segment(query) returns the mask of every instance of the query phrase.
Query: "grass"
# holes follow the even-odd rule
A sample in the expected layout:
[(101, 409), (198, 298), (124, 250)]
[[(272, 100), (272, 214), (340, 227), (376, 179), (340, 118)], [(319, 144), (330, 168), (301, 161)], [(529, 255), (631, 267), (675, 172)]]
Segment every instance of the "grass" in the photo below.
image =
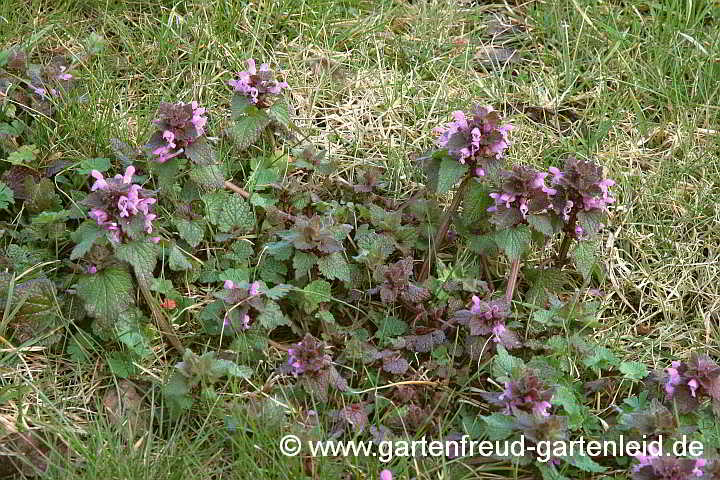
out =
[[(77, 70), (88, 90), (87, 102), (59, 112), (33, 139), (47, 158), (71, 160), (110, 155), (107, 139), (117, 137), (139, 145), (147, 136), (156, 108), (160, 101), (196, 100), (212, 112), (228, 111), (228, 80), (251, 56), (281, 67), (289, 84), (297, 123), (352, 176), (355, 166), (373, 164), (388, 170), (399, 199), (420, 188), (423, 180), (412, 159), (432, 145), (431, 128), (447, 120), (450, 111), (478, 102), (504, 110), (517, 126), (511, 155), (537, 165), (558, 165), (561, 157), (572, 152), (597, 158), (616, 180), (618, 201), (603, 251), (606, 272), (602, 324), (593, 334), (622, 358), (662, 366), (698, 347), (719, 355), (720, 275), (720, 210), (719, 114), (720, 42), (718, 2), (682, 0), (646, 2), (566, 0), (494, 3), (371, 0), (261, 0), (251, 3), (208, 0), (203, 2), (29, 1), (13, 0), (0, 4), (0, 48), (22, 42), (38, 55), (79, 52), (88, 33), (98, 32), (108, 40), (108, 50)], [(276, 445), (284, 432), (271, 419), (280, 414), (272, 408), (229, 433), (221, 407), (236, 399), (263, 396), (262, 385), (228, 390), (178, 422), (158, 418), (153, 428), (128, 439), (110, 421), (102, 399), (119, 381), (107, 370), (104, 350), (89, 344), (85, 363), (34, 347), (0, 350), (0, 424), (9, 429), (30, 423), (60, 434), (67, 445), (51, 445), (49, 478), (302, 478), (374, 478), (383, 467), (377, 459), (349, 458), (343, 460), (284, 458)], [(399, 459), (392, 466), (398, 478), (505, 478), (515, 473), (484, 464), (428, 462)], [(519, 61), (494, 66), (475, 55), (487, 47), (517, 49)], [(172, 367), (159, 351), (154, 361), (140, 366), (149, 379), (164, 379)], [(443, 391), (443, 405), (471, 402), (465, 391)], [(220, 131), (229, 119), (211, 115), (209, 131)], [(158, 390), (141, 382), (138, 395), (157, 396)]]

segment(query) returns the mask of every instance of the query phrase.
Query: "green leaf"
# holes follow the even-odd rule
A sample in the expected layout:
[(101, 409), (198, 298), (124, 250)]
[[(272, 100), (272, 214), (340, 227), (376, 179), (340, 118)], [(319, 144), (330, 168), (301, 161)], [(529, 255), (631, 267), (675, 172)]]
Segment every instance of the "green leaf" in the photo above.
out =
[(351, 282), (352, 278), (349, 264), (346, 262), (345, 258), (341, 252), (337, 252), (326, 256), (318, 258), (318, 267), (321, 273), (329, 280), (337, 279), (346, 282)]
[(439, 168), (438, 175), (437, 194), (443, 194), (447, 192), (461, 180), (467, 173), (469, 168), (468, 165), (459, 163), (457, 160), (451, 157), (444, 157), (441, 161)]
[(177, 157), (163, 163), (154, 162), (150, 162), (149, 167), (157, 179), (158, 185), (161, 189), (165, 189), (169, 190), (175, 187), (178, 183), (178, 178), (181, 172), (185, 173), (184, 167), (188, 163), (186, 159)]
[(29, 197), (25, 202), (27, 209), (32, 213), (38, 213), (50, 210), (55, 210), (57, 206), (61, 204), (58, 196), (55, 192), (55, 186), (52, 180), (48, 178), (42, 178), (39, 182), (31, 184)]
[(529, 250), (531, 239), (531, 233), (529, 228), (525, 225), (519, 225), (519, 226), (501, 230), (495, 233), (494, 239), (497, 244), (511, 261), (518, 260)]
[(649, 373), (647, 367), (643, 363), (635, 361), (626, 361), (620, 363), (619, 368), (620, 371), (626, 378), (634, 380), (641, 380), (646, 377)]
[(315, 280), (306, 286), (303, 290), (305, 303), (304, 306), (305, 313), (311, 313), (317, 309), (321, 303), (331, 301), (331, 286), (329, 282), (322, 280)]
[(168, 295), (176, 292), (171, 281), (166, 279), (152, 278), (150, 281), (150, 290), (164, 295)]
[(247, 107), (245, 115), (236, 120), (234, 125), (229, 129), (228, 134), (240, 149), (244, 149), (250, 146), (258, 139), (261, 133), (270, 123), (271, 119), (265, 112), (254, 107)]
[(177, 245), (173, 245), (170, 250), (169, 256), (168, 263), (170, 269), (176, 271), (183, 271), (192, 269), (192, 265), (187, 259), (187, 258)]
[(293, 258), (293, 267), (295, 271), (295, 278), (300, 278), (306, 275), (311, 268), (316, 264), (317, 260), (317, 256), (311, 253), (299, 251), (296, 251)]
[(568, 281), (568, 277), (566, 273), (558, 269), (550, 268), (545, 269), (523, 268), (523, 276), (528, 279), (528, 282), (531, 286), (527, 293), (525, 301), (532, 305), (542, 308), (548, 299), (550, 294), (557, 293), (563, 288)]
[(237, 229), (243, 232), (248, 232), (255, 227), (255, 215), (248, 203), (238, 195), (232, 195), (223, 191), (218, 192), (214, 192), (203, 195), (202, 199), (206, 207), (206, 213), (208, 221), (216, 226), (223, 232), (229, 232)]
[(604, 347), (596, 346), (595, 347), (592, 355), (584, 359), (583, 363), (588, 367), (594, 369), (597, 373), (601, 370), (607, 370), (612, 367), (616, 366), (620, 363), (618, 358), (608, 349)]
[(278, 201), (278, 199), (272, 197), (260, 195), (256, 193), (251, 196), (249, 200), (252, 205), (257, 207), (266, 208), (275, 205)]
[(128, 307), (134, 303), (134, 298), (132, 294), (133, 282), (129, 273), (125, 270), (114, 267), (102, 270), (93, 275), (84, 275), (77, 284), (77, 294), (84, 302), (85, 308), (89, 315), (93, 317), (113, 321), (121, 315)]
[(89, 220), (82, 223), (75, 232), (70, 235), (71, 239), (77, 244), (70, 253), (70, 260), (76, 260), (89, 252), (93, 245), (97, 240), (105, 235), (105, 230), (98, 226), (96, 222), (91, 220)]
[(162, 391), (168, 402), (171, 407), (171, 411), (177, 413), (191, 408), (193, 404), (193, 400), (190, 395), (191, 389), (187, 383), (187, 379), (181, 373), (176, 371), (171, 376), (167, 384), (164, 385)]
[(75, 167), (75, 172), (80, 175), (90, 175), (92, 170), (96, 170), (100, 172), (105, 172), (110, 169), (111, 165), (110, 159), (102, 157), (97, 158), (83, 159), (80, 164)]
[(133, 364), (133, 361), (127, 353), (123, 352), (112, 352), (108, 358), (108, 365), (113, 375), (122, 378), (128, 378), (136, 373), (137, 369)]
[(210, 165), (195, 165), (190, 170), (189, 176), (191, 180), (199, 185), (207, 188), (220, 189), (224, 187), (224, 181), (225, 181), (221, 166), (216, 164)]
[(204, 227), (200, 222), (188, 220), (180, 218), (175, 218), (173, 222), (178, 230), (179, 236), (193, 248), (200, 244), (204, 236)]
[(585, 407), (579, 402), (574, 391), (566, 386), (560, 385), (555, 388), (552, 396), (551, 403), (562, 406), (569, 416), (569, 425), (571, 429), (573, 429), (581, 426), (584, 418)]
[(240, 118), (247, 113), (249, 109), (252, 105), (249, 100), (246, 96), (235, 92), (231, 100), (231, 119), (236, 120)]
[(431, 191), (437, 191), (440, 165), (444, 157), (445, 158), (449, 158), (446, 148), (442, 150), (437, 150), (429, 154), (425, 154), (419, 157), (417, 161), (427, 176), (427, 188)]
[(226, 360), (219, 360), (217, 361), (228, 362), (225, 368), (227, 377), (234, 377), (239, 378), (248, 379), (252, 377), (253, 371), (250, 367), (242, 365), (238, 365), (233, 362)]
[(590, 211), (582, 211), (577, 214), (577, 222), (583, 229), (586, 235), (592, 237), (598, 233), (606, 220), (606, 214), (600, 210), (592, 210)]
[(381, 321), (379, 322), (377, 331), (375, 335), (376, 338), (396, 337), (404, 334), (408, 331), (408, 326), (406, 322), (395, 317), (386, 317)]
[(143, 332), (140, 323), (143, 317), (139, 310), (136, 308), (127, 311), (120, 315), (115, 323), (117, 339), (136, 355), (141, 358), (149, 357), (152, 353), (150, 341)]
[[(37, 339), (49, 333), (58, 326), (59, 314), (57, 307), (55, 286), (49, 279), (42, 277), (14, 284), (12, 290), (12, 297), (9, 302), (8, 318), (9, 324), (14, 331), (14, 338), (20, 342)], [(13, 281), (13, 275), (9, 273), (0, 273), (0, 308), (5, 309), (8, 304), (8, 295), (11, 290), (10, 286)], [(47, 338), (42, 344), (50, 344), (55, 342), (56, 338), (52, 337)]]
[(600, 465), (586, 455), (577, 454), (572, 456), (559, 456), (564, 460), (577, 468), (586, 472), (599, 473), (605, 472), (607, 468)]
[(288, 104), (283, 101), (276, 101), (268, 110), (267, 108), (267, 113), (273, 121), (283, 127), (288, 128), (290, 122), (289, 109)]
[(193, 142), (185, 147), (185, 154), (194, 164), (208, 166), (216, 163), (216, 159), (215, 152), (211, 144), (207, 141), (206, 137), (203, 136), (198, 138)]
[(315, 318), (316, 318), (326, 323), (334, 324), (336, 323), (334, 315), (330, 312), (325, 310), (320, 310), (315, 314)]
[(0, 181), (0, 209), (4, 209), (8, 208), (12, 204), (14, 204), (14, 194), (13, 190), (9, 188), (6, 184)]
[(497, 381), (504, 382), (510, 380), (518, 375), (525, 365), (522, 359), (510, 355), (502, 345), (497, 345), (497, 354), (493, 360), (492, 371), (493, 378)]
[(259, 277), (266, 282), (279, 284), (284, 282), (287, 272), (287, 267), (285, 263), (273, 257), (268, 256), (264, 259), (259, 268)]
[(486, 222), (489, 216), (487, 209), (494, 203), (493, 199), (488, 195), (493, 192), (488, 184), (484, 182), (478, 182), (472, 181), (469, 185), (465, 192), (462, 205), (462, 212), (460, 217), (464, 225), (471, 226), (477, 228), (478, 224), (484, 221)]
[(278, 260), (284, 261), (289, 260), (291, 256), (294, 249), (291, 243), (287, 241), (280, 241), (276, 242), (268, 243), (265, 246), (267, 254), (273, 257)]
[(280, 308), (278, 304), (272, 301), (268, 301), (263, 311), (258, 317), (259, 322), (264, 328), (271, 330), (282, 325), (289, 325), (289, 321)]
[(278, 300), (285, 297), (294, 287), (290, 285), (284, 284), (276, 285), (265, 292), (265, 295), (269, 298), (273, 300)]
[(470, 239), (468, 246), (472, 251), (478, 254), (483, 255), (492, 255), (496, 253), (498, 248), (497, 244), (494, 239), (494, 235), (490, 234), (483, 235), (473, 235)]
[(596, 262), (596, 249), (595, 242), (589, 241), (578, 241), (572, 253), (572, 258), (574, 259), (577, 270), (582, 274), (585, 279), (589, 278), (592, 272), (593, 267)]
[(147, 241), (134, 241), (129, 243), (118, 245), (115, 249), (115, 255), (119, 260), (127, 262), (134, 267), (136, 273), (143, 275), (151, 276), (156, 264), (158, 251), (157, 246)]
[(225, 256), (239, 262), (244, 262), (248, 260), (254, 254), (253, 245), (250, 241), (241, 239), (233, 243), (230, 248), (232, 253)]
[(489, 441), (503, 440), (509, 437), (513, 433), (515, 426), (515, 419), (511, 416), (498, 413), (494, 413), (488, 416), (481, 416), (482, 420), (487, 424), (486, 431)]
[(553, 222), (551, 218), (547, 215), (543, 215), (529, 214), (527, 217), (528, 224), (535, 230), (539, 232), (548, 237), (552, 236), (559, 231), (558, 225)]
[(229, 280), (238, 283), (249, 282), (249, 272), (247, 269), (239, 268), (233, 268), (222, 271), (218, 276), (218, 280), (222, 282)]
[(19, 147), (16, 151), (9, 154), (9, 156), (4, 160), (14, 165), (24, 165), (32, 163), (36, 158), (39, 153), (39, 149), (35, 145), (30, 144)]

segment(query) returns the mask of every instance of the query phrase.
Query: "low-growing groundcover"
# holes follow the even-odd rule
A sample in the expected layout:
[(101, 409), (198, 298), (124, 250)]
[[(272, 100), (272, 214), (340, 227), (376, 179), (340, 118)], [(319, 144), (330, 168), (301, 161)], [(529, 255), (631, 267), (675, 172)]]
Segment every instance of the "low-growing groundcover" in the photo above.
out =
[[(0, 54), (0, 262), (0, 343), (0, 475), (146, 478), (160, 476), (291, 478), (546, 478), (720, 479), (716, 417), (720, 411), (720, 370), (710, 350), (696, 346), (682, 355), (644, 363), (603, 337), (612, 289), (618, 286), (610, 264), (619, 214), (635, 207), (615, 182), (624, 172), (609, 167), (587, 148), (530, 147), (519, 133), (525, 117), (513, 114), (498, 97), (479, 90), (436, 116), (439, 122), (415, 122), (412, 134), (428, 142), (403, 153), (414, 180), (372, 160), (377, 151), (334, 131), (331, 145), (344, 144), (344, 156), (327, 148), (316, 134), (333, 116), (306, 124), (317, 94), (298, 87), (301, 80), (267, 59), (281, 57), (271, 46), (247, 48), (207, 86), (216, 100), (157, 79), (163, 97), (143, 111), (125, 110), (123, 93), (98, 88), (99, 71), (123, 56), (123, 26), (108, 24), (76, 38), (72, 48), (46, 47), (43, 28), (26, 40), (10, 38)], [(529, 446), (550, 440), (661, 440), (667, 453), (675, 440), (700, 441), (706, 448), (700, 457), (664, 455), (652, 449), (630, 456), (528, 453), (523, 457), (399, 457), (384, 465), (375, 457), (283, 457), (279, 440), (290, 433), (304, 442), (330, 440), (381, 442), (421, 439), (525, 440)], [(73, 135), (73, 121), (102, 122), (87, 105), (102, 98), (135, 134), (98, 127), (86, 151)], [(153, 11), (125, 12), (153, 22), (162, 14), (171, 29), (190, 21), (192, 8)], [(341, 67), (326, 59), (312, 59), (307, 69), (341, 84)], [(283, 9), (266, 8), (281, 30)], [(357, 134), (378, 128), (363, 118)], [(615, 294), (637, 312), (640, 301)], [(390, 23), (401, 33), (411, 27)]]

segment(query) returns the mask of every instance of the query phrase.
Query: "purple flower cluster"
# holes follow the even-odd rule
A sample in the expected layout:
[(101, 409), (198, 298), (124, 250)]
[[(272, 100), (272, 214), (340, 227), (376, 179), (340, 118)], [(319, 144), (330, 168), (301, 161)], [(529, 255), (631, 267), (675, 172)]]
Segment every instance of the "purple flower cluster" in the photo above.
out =
[(545, 214), (552, 206), (552, 197), (558, 191), (545, 185), (545, 180), (549, 173), (539, 172), (529, 167), (517, 165), (510, 171), (501, 172), (505, 179), (502, 185), (502, 191), (497, 193), (491, 193), (490, 197), (495, 201), (495, 205), (489, 207), (488, 211), (493, 213), (492, 222), (502, 227), (509, 227), (527, 221), (528, 214)]
[(174, 103), (161, 103), (158, 112), (158, 117), (152, 122), (160, 128), (152, 137), (148, 145), (155, 156), (154, 161), (163, 163), (184, 153), (186, 147), (205, 134), (204, 128), (207, 122), (206, 109), (199, 107), (197, 102), (194, 101), (188, 104), (182, 102)]
[(516, 334), (505, 326), (504, 320), (509, 316), (510, 311), (508, 302), (503, 299), (487, 301), (483, 301), (478, 296), (472, 295), (472, 304), (469, 310), (460, 310), (454, 313), (453, 319), (460, 324), (467, 325), (470, 329), (470, 334), (474, 336), (483, 335), (491, 335), (493, 342), (503, 345), (506, 348), (515, 348), (520, 346), (520, 342)]
[[(582, 238), (597, 232), (585, 230), (582, 225), (584, 219), (593, 214), (605, 214), (608, 205), (615, 201), (609, 190), (615, 183), (612, 179), (604, 178), (601, 167), (592, 162), (578, 160), (572, 157), (566, 160), (564, 171), (552, 166), (548, 172), (540, 172), (527, 166), (515, 166), (512, 170), (500, 173), (504, 178), (501, 191), (489, 194), (496, 204), (487, 209), (492, 213), (491, 222), (502, 228), (506, 228), (528, 222), (528, 215), (544, 216), (550, 220), (550, 225), (564, 226), (564, 230), (575, 238)], [(599, 229), (602, 225), (596, 222), (585, 222)], [(545, 183), (549, 176), (550, 186)]]
[(68, 71), (68, 67), (62, 64), (58, 58), (55, 61), (45, 67), (38, 73), (32, 76), (31, 82), (27, 82), (28, 88), (42, 99), (46, 99), (48, 95), (55, 96), (59, 94), (58, 90), (49, 85), (61, 86), (61, 90), (66, 88), (74, 77)]
[(91, 188), (91, 192), (82, 203), (91, 208), (89, 216), (110, 233), (111, 240), (118, 242), (122, 241), (124, 237), (136, 238), (143, 232), (149, 234), (153, 231), (152, 223), (157, 216), (151, 212), (152, 205), (156, 203), (156, 199), (151, 196), (152, 192), (143, 188), (139, 185), (131, 182), (135, 169), (132, 165), (127, 167), (124, 175), (117, 174), (112, 178), (105, 178), (98, 170), (93, 170), (90, 175), (96, 180)]
[(504, 413), (509, 414), (513, 414), (517, 410), (543, 417), (549, 417), (550, 401), (554, 391), (546, 385), (531, 371), (526, 371), (524, 375), (518, 380), (508, 381), (504, 383), (504, 391), (501, 393), (484, 393), (483, 397), (492, 403), (504, 407)]
[(288, 87), (288, 83), (274, 80), (272, 72), (269, 68), (269, 64), (265, 63), (261, 64), (257, 69), (255, 59), (247, 59), (248, 70), (239, 72), (236, 79), (228, 82), (235, 92), (246, 97), (250, 103), (260, 108), (267, 108), (270, 106), (269, 97), (280, 95), (283, 89)]
[(563, 171), (555, 167), (550, 167), (549, 171), (552, 176), (551, 182), (555, 189), (557, 194), (553, 200), (553, 207), (556, 213), (561, 216), (566, 225), (566, 231), (578, 239), (595, 232), (586, 232), (578, 222), (578, 213), (605, 213), (609, 204), (614, 203), (615, 199), (610, 193), (609, 188), (615, 185), (615, 181), (604, 177), (602, 167), (592, 162), (580, 160), (571, 157), (566, 159)]
[(330, 355), (325, 352), (326, 344), (307, 333), (303, 340), (288, 350), (288, 364), (294, 376), (303, 375), (317, 376), (325, 373), (332, 365), (332, 359)]
[(471, 166), (476, 176), (484, 176), (489, 162), (495, 160), (503, 158), (504, 151), (509, 147), (508, 134), (513, 127), (509, 124), (501, 125), (500, 116), (491, 106), (483, 107), (478, 105), (473, 112), (468, 114), (462, 111), (456, 111), (452, 113), (454, 120), (445, 126), (435, 128), (433, 132), (441, 134), (436, 143), (442, 148), (447, 148), (449, 154), (455, 158), (462, 164), (467, 164)]
[(695, 478), (716, 478), (711, 472), (714, 463), (701, 458), (681, 458), (674, 456), (663, 455), (659, 449), (654, 443), (650, 443), (648, 449), (648, 455), (638, 454), (634, 456), (640, 462), (632, 467), (632, 478), (636, 480), (687, 480)]
[(686, 411), (694, 409), (703, 398), (711, 398), (716, 402), (720, 401), (720, 367), (709, 356), (702, 354), (693, 354), (687, 362), (674, 361), (666, 371), (664, 386), (668, 399), (675, 399), (681, 410)]
[(248, 284), (237, 284), (230, 280), (224, 281), (224, 291), (217, 296), (231, 306), (227, 311), (223, 320), (223, 328), (235, 331), (243, 331), (247, 330), (251, 327), (253, 319), (252, 313), (262, 312), (264, 308), (265, 304), (261, 297), (261, 286), (259, 282), (255, 282)]

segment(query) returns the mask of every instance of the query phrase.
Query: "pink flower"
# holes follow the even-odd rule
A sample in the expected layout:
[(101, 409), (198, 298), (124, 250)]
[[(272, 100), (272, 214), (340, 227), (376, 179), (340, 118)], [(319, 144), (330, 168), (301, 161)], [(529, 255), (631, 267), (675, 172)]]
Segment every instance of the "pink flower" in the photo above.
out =
[(533, 413), (545, 417), (551, 416), (547, 409), (551, 408), (551, 404), (546, 401), (542, 401), (537, 403), (533, 406)]
[(267, 97), (281, 94), (283, 89), (288, 88), (288, 83), (275, 81), (267, 63), (261, 64), (258, 70), (254, 59), (248, 59), (247, 62), (248, 67), (246, 71), (239, 72), (236, 76), (237, 78), (228, 82), (235, 92), (245, 96), (251, 104), (258, 106), (260, 108), (268, 108)]
[(97, 170), (91, 170), (91, 176), (96, 179), (95, 183), (91, 186), (91, 191), (95, 191), (99, 189), (101, 190), (105, 190), (109, 187), (102, 174), (102, 173)]
[(59, 80), (66, 81), (68, 81), (74, 77), (70, 74), (65, 72), (67, 68), (66, 66), (60, 66), (60, 73), (55, 77)]
[(379, 476), (380, 480), (393, 480), (393, 475), (391, 471), (387, 469), (381, 471)]
[(224, 284), (224, 288), (227, 289), (234, 289), (235, 287), (235, 285), (233, 281), (229, 280), (225, 280)]
[(666, 371), (668, 375), (668, 378), (665, 384), (665, 390), (668, 395), (671, 396), (674, 394), (675, 387), (681, 383), (681, 378), (677, 370), (681, 363), (680, 361), (672, 361), (672, 366), (667, 368)]

